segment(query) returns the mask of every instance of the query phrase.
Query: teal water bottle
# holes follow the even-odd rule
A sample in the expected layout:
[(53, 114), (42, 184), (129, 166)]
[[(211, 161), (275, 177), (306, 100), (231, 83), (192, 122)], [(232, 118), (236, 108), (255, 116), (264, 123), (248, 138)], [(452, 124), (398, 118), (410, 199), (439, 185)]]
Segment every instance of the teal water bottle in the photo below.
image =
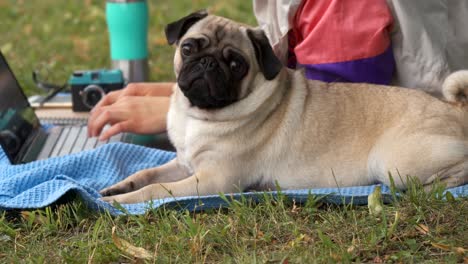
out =
[(106, 5), (106, 17), (110, 40), (110, 52), (112, 63), (112, 68), (121, 70), (126, 81), (131, 82), (143, 82), (148, 81), (148, 6), (147, 0), (107, 0)]

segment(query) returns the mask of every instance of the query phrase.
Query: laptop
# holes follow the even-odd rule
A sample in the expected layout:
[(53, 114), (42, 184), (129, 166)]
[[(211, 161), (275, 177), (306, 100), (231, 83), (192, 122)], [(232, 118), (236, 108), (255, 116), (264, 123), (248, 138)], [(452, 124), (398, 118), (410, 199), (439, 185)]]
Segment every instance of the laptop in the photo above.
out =
[(87, 133), (86, 120), (76, 120), (71, 124), (67, 124), (68, 120), (53, 120), (53, 122), (43, 125), (40, 121), (30, 104), (2, 53), (0, 51), (0, 145), (8, 158), (12, 164), (16, 164), (25, 163), (36, 160), (65, 155), (95, 148), (103, 144), (111, 142), (120, 142), (135, 143), (145, 145), (137, 135), (121, 133), (112, 137), (106, 141), (100, 141), (96, 138), (88, 138)]

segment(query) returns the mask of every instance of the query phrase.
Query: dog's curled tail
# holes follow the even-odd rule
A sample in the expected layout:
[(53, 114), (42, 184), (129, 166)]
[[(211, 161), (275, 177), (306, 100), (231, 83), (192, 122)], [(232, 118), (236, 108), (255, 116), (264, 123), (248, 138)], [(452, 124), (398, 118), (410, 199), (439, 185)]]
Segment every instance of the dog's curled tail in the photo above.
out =
[(443, 95), (448, 102), (465, 105), (468, 105), (468, 70), (461, 70), (453, 73), (448, 76), (445, 80), (442, 86), (442, 91)]

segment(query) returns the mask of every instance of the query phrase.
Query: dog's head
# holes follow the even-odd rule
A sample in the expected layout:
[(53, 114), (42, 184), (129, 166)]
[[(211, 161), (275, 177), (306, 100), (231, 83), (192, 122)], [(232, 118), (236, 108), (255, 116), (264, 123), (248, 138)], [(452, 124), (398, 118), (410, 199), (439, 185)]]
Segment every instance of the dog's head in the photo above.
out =
[(179, 88), (188, 99), (191, 105), (203, 109), (219, 109), (238, 101), (247, 96), (251, 91), (251, 86), (257, 75), (261, 74), (265, 80), (271, 80), (275, 78), (282, 68), (282, 64), (274, 54), (267, 38), (262, 30), (249, 27), (222, 17), (208, 15), (206, 11), (200, 11), (191, 14), (166, 26), (165, 33), (169, 44), (176, 44), (177, 48), (174, 60), (174, 67)]

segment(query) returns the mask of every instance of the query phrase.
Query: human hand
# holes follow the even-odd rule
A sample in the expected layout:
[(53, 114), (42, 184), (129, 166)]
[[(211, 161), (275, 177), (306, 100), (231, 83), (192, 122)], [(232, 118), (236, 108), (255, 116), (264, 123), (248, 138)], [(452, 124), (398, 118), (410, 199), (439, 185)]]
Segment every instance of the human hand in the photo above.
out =
[(113, 91), (109, 93), (103, 98), (99, 102), (99, 103), (95, 105), (92, 111), (99, 110), (99, 108), (105, 106), (113, 104), (121, 98), (127, 96), (165, 96), (169, 97), (172, 93), (172, 88), (175, 83), (130, 83), (123, 89)]
[[(130, 132), (147, 134), (163, 132), (166, 128), (166, 117), (169, 106), (169, 96), (172, 90), (172, 84), (168, 83), (157, 83), (153, 84), (131, 84), (124, 89), (110, 93), (103, 98), (93, 109), (88, 120), (88, 136), (92, 137), (100, 135), (100, 140), (106, 140), (116, 134), (123, 132)], [(109, 123), (109, 128), (102, 132), (103, 128)]]
[[(88, 136), (94, 137), (99, 135), (99, 140), (107, 140), (112, 136), (124, 132), (130, 132), (144, 134), (158, 133), (166, 130), (166, 117), (169, 107), (170, 97), (126, 96), (121, 98), (113, 104), (100, 107), (98, 110), (93, 111), (88, 121)], [(103, 131), (104, 126), (108, 124), (110, 127)]]

